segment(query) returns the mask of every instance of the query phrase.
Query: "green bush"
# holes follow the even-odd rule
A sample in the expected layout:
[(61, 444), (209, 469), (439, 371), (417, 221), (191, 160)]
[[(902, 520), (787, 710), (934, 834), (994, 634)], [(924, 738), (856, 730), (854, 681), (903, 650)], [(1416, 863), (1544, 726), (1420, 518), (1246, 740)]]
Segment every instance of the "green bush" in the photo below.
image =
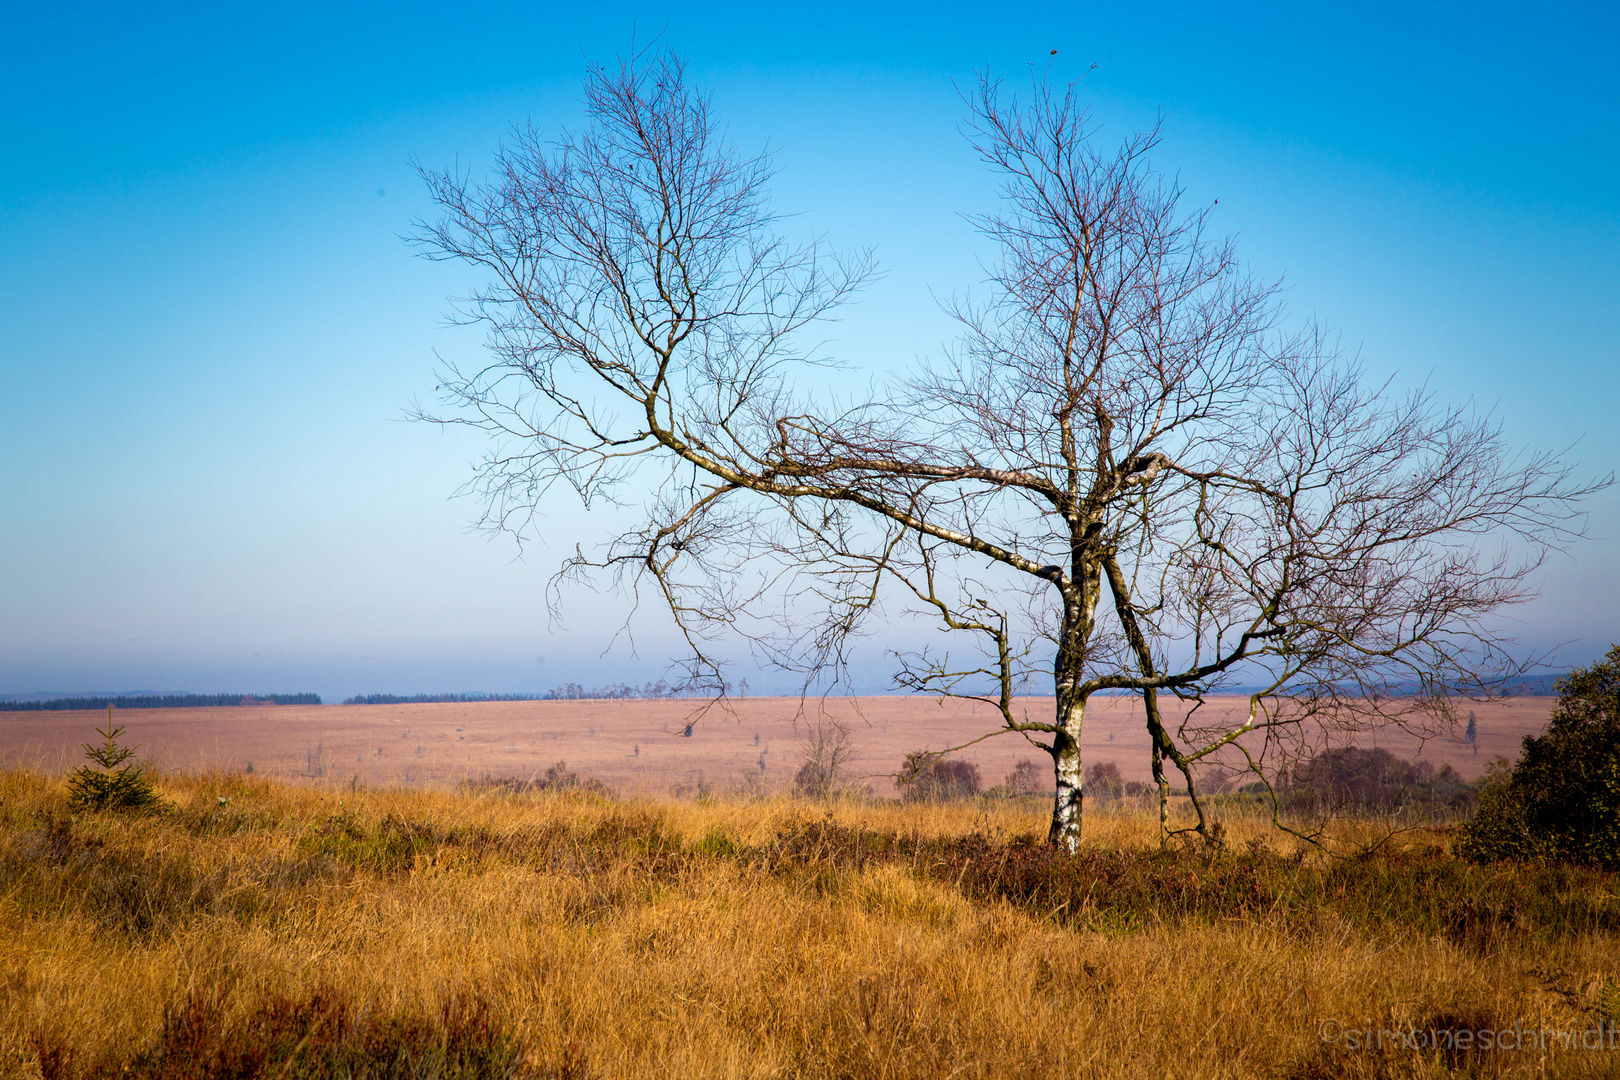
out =
[(1478, 861), (1543, 859), (1620, 870), (1620, 647), (1612, 645), (1604, 661), (1572, 672), (1556, 684), (1560, 699), (1544, 734), (1525, 738), (1520, 760), (1509, 769), (1505, 762), (1493, 770), (1481, 791), (1479, 810), (1465, 834), (1459, 850), (1465, 857)]
[(126, 729), (122, 726), (114, 727), (110, 707), (107, 727), (95, 729), (106, 740), (100, 745), (84, 744), (85, 755), (91, 763), (77, 768), (69, 778), (70, 804), (76, 809), (143, 808), (157, 805), (160, 800), (145, 772), (145, 765), (131, 761), (136, 750), (121, 746), (117, 741)]

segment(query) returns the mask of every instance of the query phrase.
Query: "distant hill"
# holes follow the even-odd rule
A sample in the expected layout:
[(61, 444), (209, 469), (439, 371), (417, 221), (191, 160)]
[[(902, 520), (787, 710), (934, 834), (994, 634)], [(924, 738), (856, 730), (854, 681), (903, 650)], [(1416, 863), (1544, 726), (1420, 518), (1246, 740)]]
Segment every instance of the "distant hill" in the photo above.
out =
[[(637, 687), (626, 684), (610, 684), (606, 686), (587, 688), (571, 683), (542, 692), (516, 693), (485, 693), (477, 692), (401, 695), (379, 693), (355, 696), (344, 700), (344, 705), (379, 705), (529, 701), (656, 699), (702, 696), (705, 692), (676, 687), (660, 681)], [(746, 694), (746, 682), (741, 687)]]
[(342, 701), (343, 705), (381, 705), (515, 701), (550, 700), (542, 694), (530, 693), (505, 694), (497, 693), (454, 693), (401, 695), (377, 693), (350, 697)]
[(260, 695), (237, 693), (224, 694), (158, 694), (73, 697), (67, 696), (20, 695), (0, 700), (0, 711), (20, 712), (98, 710), (110, 707), (126, 709), (226, 707), (261, 705), (321, 705), (322, 701), (318, 694), (310, 693)]
[[(1519, 676), (1507, 682), (1498, 696), (1510, 698), (1517, 697), (1538, 697), (1557, 696), (1556, 682), (1566, 676), (1569, 672), (1553, 672), (1544, 674)], [(1261, 691), (1263, 687), (1247, 685), (1235, 685), (1208, 692), (1214, 695), (1248, 695)], [(1106, 690), (1099, 693), (1106, 696), (1133, 696), (1140, 692), (1133, 690)], [(1391, 688), (1396, 693), (1417, 693), (1420, 688), (1415, 683)], [(1051, 696), (1050, 691), (1042, 693), (1032, 693), (1028, 695), (1034, 697)]]
[(1556, 696), (1555, 683), (1566, 676), (1567, 672), (1523, 676), (1509, 683), (1505, 695), (1509, 697), (1528, 696)]
[(116, 691), (38, 692), (23, 694), (0, 695), (0, 703), (13, 702), (35, 702), (69, 698), (105, 698), (109, 699), (163, 696), (185, 696), (189, 691), (169, 689), (136, 689)]

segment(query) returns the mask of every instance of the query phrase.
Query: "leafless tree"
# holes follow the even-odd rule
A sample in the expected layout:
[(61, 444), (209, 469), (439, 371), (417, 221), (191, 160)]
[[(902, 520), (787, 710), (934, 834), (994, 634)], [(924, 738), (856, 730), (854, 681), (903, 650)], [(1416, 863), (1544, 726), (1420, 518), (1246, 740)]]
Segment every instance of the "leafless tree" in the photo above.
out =
[(826, 799), (838, 794), (847, 784), (855, 752), (852, 734), (847, 724), (832, 716), (822, 714), (806, 721), (799, 738), (800, 766), (795, 774), (794, 785), (796, 791), (811, 798)]
[(982, 779), (976, 764), (959, 758), (949, 759), (936, 752), (918, 750), (907, 754), (894, 778), (896, 785), (902, 789), (904, 802), (945, 802), (973, 798), (982, 791)]
[[(1374, 385), (1314, 327), (1287, 330), (1276, 285), (1255, 279), (1176, 185), (1149, 166), (1156, 131), (1104, 150), (1071, 88), (1036, 80), (1022, 103), (985, 77), (971, 95), (973, 146), (1006, 180), (1000, 211), (978, 222), (1001, 250), (984, 295), (955, 305), (964, 336), (946, 358), (854, 404), (840, 404), (813, 371), (827, 360), (806, 334), (863, 283), (870, 259), (785, 241), (765, 197), (770, 161), (731, 148), (674, 56), (646, 54), (587, 75), (588, 127), (548, 145), (532, 130), (517, 131), (486, 183), (448, 172), (423, 172), (443, 215), (419, 230), (426, 255), (472, 263), (488, 276), (458, 310), (489, 328), (493, 360), (482, 369), (444, 371), (445, 422), (476, 425), (497, 438), (470, 487), (485, 500), (487, 524), (521, 533), (552, 486), (569, 484), (585, 502), (644, 500), (646, 525), (565, 566), (565, 575), (602, 571), (658, 595), (691, 646), (691, 680), (723, 687), (714, 639), (740, 634), (776, 663), (807, 672), (839, 672), (867, 622), (920, 610), (958, 647), (899, 654), (898, 683), (909, 690), (984, 700), (1055, 763), (1051, 842), (1073, 849), (1081, 837), (1081, 730), (1088, 699), (1099, 693), (1133, 693), (1143, 701), (1163, 811), (1172, 767), (1193, 796), (1197, 830), (1210, 837), (1197, 771), (1221, 757), (1265, 775), (1266, 755), (1311, 732), (1375, 723), (1444, 724), (1454, 694), (1487, 687), (1516, 667), (1492, 616), (1528, 594), (1526, 577), (1545, 553), (1578, 531), (1581, 485), (1557, 456), (1515, 453), (1492, 418)], [(1232, 720), (1199, 707), (1209, 692), (1246, 685), (1248, 709)], [(1056, 695), (1042, 713), (1023, 694), (1046, 677)], [(1165, 694), (1180, 699), (1174, 722), (1159, 707)]]
[(1043, 788), (1041, 767), (1034, 759), (1022, 758), (1004, 778), (1002, 788), (1010, 796), (1026, 796), (1038, 793)]

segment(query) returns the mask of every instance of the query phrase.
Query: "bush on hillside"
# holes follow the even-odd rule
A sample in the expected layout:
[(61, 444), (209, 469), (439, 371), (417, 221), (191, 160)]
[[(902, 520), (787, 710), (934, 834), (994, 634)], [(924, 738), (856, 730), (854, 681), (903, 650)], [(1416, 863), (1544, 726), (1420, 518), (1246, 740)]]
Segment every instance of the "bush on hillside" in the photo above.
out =
[(1620, 870), (1620, 645), (1614, 645), (1601, 662), (1572, 672), (1556, 683), (1560, 698), (1544, 734), (1524, 739), (1521, 758), (1510, 767), (1503, 760), (1492, 770), (1480, 795), (1479, 809), (1459, 846), (1463, 856), (1478, 861), (1543, 859)]

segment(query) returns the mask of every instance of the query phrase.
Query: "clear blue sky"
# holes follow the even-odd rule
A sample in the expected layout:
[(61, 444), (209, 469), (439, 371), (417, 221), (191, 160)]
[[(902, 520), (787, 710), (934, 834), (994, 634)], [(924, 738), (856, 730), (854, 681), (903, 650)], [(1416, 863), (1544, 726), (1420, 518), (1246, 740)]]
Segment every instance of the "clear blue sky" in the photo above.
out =
[[(1263, 275), (1287, 275), (1293, 309), (1322, 318), (1376, 370), (1500, 408), (1516, 441), (1575, 449), (1588, 473), (1620, 463), (1620, 91), (1620, 20), (1613, 5), (1134, 5), (1073, 3), (1042, 5), (624, 5), (609, 14), (581, 14), (585, 5), (297, 7), (6, 5), (0, 28), (0, 693), (137, 689), (370, 691), (505, 690), (657, 677), (671, 652), (655, 617), (637, 623), (639, 655), (621, 646), (602, 658), (617, 623), (613, 604), (584, 598), (563, 630), (547, 624), (542, 586), (560, 556), (610, 527), (559, 503), (545, 545), (527, 550), (465, 530), (475, 507), (450, 499), (478, 445), (398, 419), (412, 397), (431, 391), (434, 353), (471, 358), (478, 338), (442, 325), (454, 271), (413, 258), (399, 237), (427, 206), (408, 161), (480, 167), (511, 122), (575, 123), (585, 57), (605, 59), (656, 32), (686, 56), (740, 143), (778, 148), (777, 204), (843, 246), (874, 244), (886, 275), (838, 329), (840, 355), (877, 368), (936, 353), (949, 331), (932, 300), (975, 283), (979, 245), (959, 214), (987, 208), (993, 186), (963, 144), (955, 84), (983, 65), (1014, 79), (1057, 48), (1056, 74), (1086, 77), (1097, 118), (1118, 134), (1164, 115), (1163, 167), (1178, 172), (1193, 201), (1221, 200), (1218, 221)], [(1519, 614), (1524, 641), (1584, 663), (1620, 635), (1620, 496), (1593, 501), (1592, 537), (1542, 574), (1543, 598)]]

